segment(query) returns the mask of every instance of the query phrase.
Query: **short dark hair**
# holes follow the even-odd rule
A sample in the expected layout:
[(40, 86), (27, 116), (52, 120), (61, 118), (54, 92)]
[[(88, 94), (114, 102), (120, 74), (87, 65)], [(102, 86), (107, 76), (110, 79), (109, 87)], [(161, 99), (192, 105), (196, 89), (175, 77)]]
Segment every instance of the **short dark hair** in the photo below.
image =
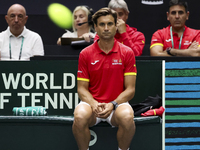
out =
[(92, 17), (92, 19), (95, 25), (97, 25), (97, 19), (102, 16), (112, 15), (114, 19), (115, 23), (116, 26), (117, 21), (117, 15), (116, 11), (115, 11), (112, 9), (107, 7), (103, 7), (105, 8), (102, 8), (95, 13)]
[(169, 5), (169, 10), (170, 8), (171, 7), (175, 5), (184, 6), (185, 8), (186, 13), (188, 10), (188, 5), (186, 1), (184, 0), (170, 0)]

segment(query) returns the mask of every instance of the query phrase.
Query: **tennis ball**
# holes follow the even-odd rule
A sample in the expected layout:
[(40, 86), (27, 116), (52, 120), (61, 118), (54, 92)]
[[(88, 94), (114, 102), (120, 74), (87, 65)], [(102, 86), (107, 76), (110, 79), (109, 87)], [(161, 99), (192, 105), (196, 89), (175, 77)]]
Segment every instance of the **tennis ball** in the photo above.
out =
[(72, 27), (72, 12), (65, 6), (59, 3), (53, 3), (49, 5), (47, 9), (48, 15), (52, 22), (53, 22), (59, 27), (64, 29), (68, 29)]

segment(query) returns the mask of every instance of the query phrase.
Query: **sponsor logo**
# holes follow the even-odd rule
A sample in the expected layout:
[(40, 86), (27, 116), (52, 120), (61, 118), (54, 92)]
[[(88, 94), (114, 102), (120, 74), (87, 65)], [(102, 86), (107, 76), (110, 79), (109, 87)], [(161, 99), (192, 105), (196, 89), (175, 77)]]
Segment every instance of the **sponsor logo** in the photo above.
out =
[(90, 130), (91, 137), (92, 135), (93, 137), (93, 141), (92, 139), (89, 143), (89, 146), (92, 146), (96, 143), (97, 139), (97, 135), (94, 131)]
[(163, 4), (163, 0), (142, 0), (141, 2), (142, 4), (151, 5), (159, 5)]
[(187, 41), (186, 41), (185, 40), (184, 45), (189, 45), (193, 42)]
[(166, 39), (166, 42), (170, 42), (171, 40), (172, 39), (168, 39), (167, 41)]
[(94, 65), (98, 62), (100, 61), (98, 60), (95, 61), (90, 64)]
[(122, 65), (122, 60), (121, 59), (117, 60), (119, 59), (113, 59), (112, 61), (112, 65)]
[(154, 41), (159, 41), (156, 39), (152, 39), (152, 43)]
[(82, 73), (82, 71), (78, 70), (78, 73)]

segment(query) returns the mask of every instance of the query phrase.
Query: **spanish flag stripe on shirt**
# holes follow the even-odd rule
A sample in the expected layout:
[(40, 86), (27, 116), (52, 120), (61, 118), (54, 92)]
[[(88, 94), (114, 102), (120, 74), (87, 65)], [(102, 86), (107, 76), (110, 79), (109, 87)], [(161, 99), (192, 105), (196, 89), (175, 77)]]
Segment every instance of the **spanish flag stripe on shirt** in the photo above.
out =
[(152, 45), (151, 45), (150, 49), (151, 48), (155, 46), (159, 45), (163, 47), (163, 44), (161, 43), (156, 43)]
[(126, 72), (128, 73), (124, 73), (124, 76), (129, 75), (137, 75), (137, 73), (135, 72)]
[(83, 78), (77, 78), (77, 80), (84, 81), (90, 82), (89, 81), (89, 79)]

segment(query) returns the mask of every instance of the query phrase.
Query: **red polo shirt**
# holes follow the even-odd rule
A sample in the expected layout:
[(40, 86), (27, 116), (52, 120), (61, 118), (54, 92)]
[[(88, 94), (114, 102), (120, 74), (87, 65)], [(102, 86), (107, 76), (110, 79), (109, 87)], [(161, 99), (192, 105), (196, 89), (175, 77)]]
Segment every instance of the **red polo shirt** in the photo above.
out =
[[(164, 28), (155, 32), (152, 37), (151, 42), (151, 49), (154, 46), (159, 45), (163, 47), (163, 51), (167, 49), (165, 48), (171, 47), (172, 49), (172, 42), (170, 32), (170, 26), (166, 27), (168, 28)], [(188, 49), (192, 42), (196, 41), (200, 43), (200, 31), (198, 30), (192, 29), (186, 26), (185, 27), (185, 31), (184, 31), (181, 45), (181, 49)], [(173, 36), (174, 46), (175, 49), (179, 49), (180, 38), (177, 33), (172, 32)]]
[(136, 75), (137, 72), (136, 69), (135, 57), (133, 51), (128, 47), (122, 44), (121, 44), (115, 40), (114, 45), (111, 51), (107, 54), (100, 49), (98, 45), (98, 41), (97, 41), (91, 45), (82, 50), (79, 56), (79, 62), (78, 67), (77, 80), (81, 80), (84, 81), (89, 82), (89, 90), (93, 97), (95, 99), (99, 102), (105, 102), (107, 103), (114, 100), (118, 97), (118, 95), (124, 91), (124, 76), (129, 75)]

